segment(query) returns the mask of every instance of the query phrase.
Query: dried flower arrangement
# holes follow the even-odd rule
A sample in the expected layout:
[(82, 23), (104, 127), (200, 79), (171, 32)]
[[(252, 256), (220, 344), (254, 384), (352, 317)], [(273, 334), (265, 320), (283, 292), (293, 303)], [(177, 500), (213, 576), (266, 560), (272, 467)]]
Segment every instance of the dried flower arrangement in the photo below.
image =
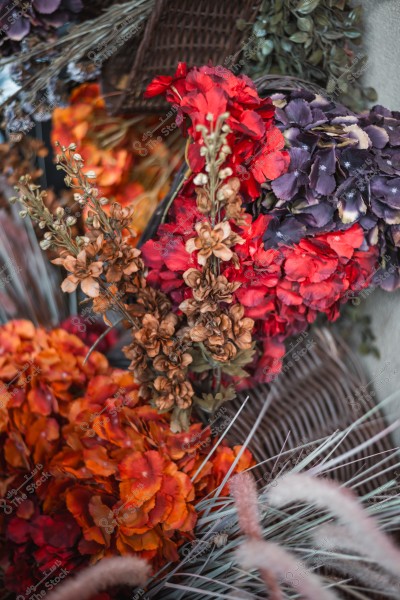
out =
[[(115, 202), (105, 211), (108, 201), (92, 183), (96, 174), (84, 171), (84, 162), (74, 143), (60, 151), (57, 167), (66, 173), (65, 183), (76, 190), (76, 202), (86, 211), (86, 235), (74, 236), (71, 229), (76, 219), (58, 208), (54, 217), (44, 204), (44, 194), (26, 178), (18, 185), (23, 216), (28, 215), (46, 230), (41, 246), (58, 250), (61, 256), (53, 262), (69, 271), (62, 288), (71, 293), (79, 287), (93, 302), (93, 308), (112, 327), (106, 313), (115, 308), (132, 333), (132, 342), (124, 349), (132, 371), (140, 386), (140, 395), (162, 411), (173, 411), (172, 426), (176, 432), (188, 427), (192, 406), (211, 413), (251, 381), (268, 382), (278, 374), (285, 351), (284, 339), (303, 331), (321, 312), (333, 321), (338, 317), (340, 305), (372, 283), (373, 276), (380, 268), (377, 256), (387, 250), (379, 236), (368, 236), (372, 226), (340, 209), (333, 219), (330, 195), (335, 189), (336, 152), (345, 162), (340, 174), (345, 182), (351, 179), (347, 160), (381, 156), (381, 150), (391, 153), (389, 136), (383, 126), (368, 123), (364, 130), (357, 124), (358, 118), (334, 103), (303, 93), (293, 93), (289, 100), (278, 94), (273, 101), (260, 98), (252, 82), (221, 67), (188, 68), (181, 63), (173, 77), (159, 76), (148, 87), (147, 96), (163, 93), (176, 109), (176, 119), (189, 136), (186, 153), (188, 169), (170, 202), (169, 221), (160, 225), (156, 237), (146, 242), (140, 251), (130, 245), (132, 210)], [(296, 209), (279, 201), (272, 207), (270, 196), (301, 192), (306, 188), (306, 200)], [(369, 119), (379, 119), (375, 108)]]
[(70, 572), (108, 556), (117, 554), (143, 556), (157, 568), (167, 561), (178, 560), (178, 546), (192, 538), (197, 516), (195, 504), (213, 492), (223, 481), (228, 471), (239, 472), (255, 464), (248, 449), (220, 444), (210, 457), (211, 431), (198, 423), (193, 423), (185, 433), (175, 434), (170, 431), (170, 417), (139, 401), (138, 385), (126, 371), (112, 369), (103, 355), (94, 350), (86, 360), (88, 349), (77, 337), (61, 329), (47, 331), (23, 320), (9, 322), (0, 328), (0, 345), (2, 349), (0, 364), (0, 432), (2, 443), (0, 462), (4, 476), (0, 484), (2, 517), (0, 521), (1, 536), (7, 541), (2, 550), (2, 565), (5, 571), (3, 588), (16, 594), (24, 594), (42, 579), (42, 574), (55, 564)]

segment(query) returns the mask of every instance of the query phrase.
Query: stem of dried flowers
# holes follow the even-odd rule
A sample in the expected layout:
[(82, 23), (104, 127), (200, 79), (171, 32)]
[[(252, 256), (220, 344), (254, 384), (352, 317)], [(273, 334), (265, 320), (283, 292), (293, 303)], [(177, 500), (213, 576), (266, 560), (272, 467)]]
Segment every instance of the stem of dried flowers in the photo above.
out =
[[(40, 186), (30, 183), (30, 176), (23, 176), (15, 189), (20, 192), (19, 200), (24, 207), (19, 214), (23, 218), (29, 215), (32, 220), (36, 221), (41, 229), (47, 229), (43, 239), (40, 243), (41, 249), (46, 250), (52, 247), (65, 250), (76, 258), (89, 242), (89, 238), (78, 236), (74, 239), (72, 235), (72, 228), (76, 223), (76, 217), (69, 215), (64, 219), (64, 208), (57, 207), (55, 218), (44, 203), (46, 191), (40, 191)], [(79, 189), (82, 193), (75, 194), (75, 198), (81, 207), (88, 205), (93, 211), (99, 222), (92, 221), (91, 225), (96, 229), (102, 229), (109, 237), (111, 243), (122, 236), (112, 226), (109, 218), (101, 206), (109, 201), (105, 198), (98, 199), (98, 189), (90, 184), (89, 179), (95, 177), (93, 173), (83, 174), (83, 161), (81, 155), (73, 153), (77, 147), (72, 143), (67, 149), (57, 144), (62, 152), (57, 157), (57, 167), (66, 173), (65, 182), (71, 188)], [(137, 328), (137, 324), (125, 308), (124, 303), (110, 291), (105, 282), (99, 278), (98, 282), (106, 297), (111, 297), (113, 303), (129, 322), (133, 326)], [(11, 198), (9, 202), (14, 203), (18, 198)], [(74, 178), (78, 183), (74, 184)]]
[[(197, 131), (201, 131), (204, 145), (201, 150), (201, 154), (205, 157), (206, 166), (205, 169), (208, 175), (200, 174), (195, 177), (194, 182), (204, 186), (205, 191), (208, 196), (210, 205), (209, 218), (213, 229), (221, 220), (221, 204), (219, 201), (217, 193), (221, 184), (226, 177), (232, 174), (230, 169), (221, 170), (221, 168), (231, 150), (227, 143), (227, 136), (231, 131), (229, 127), (225, 122), (230, 113), (224, 113), (218, 116), (214, 127), (214, 117), (211, 113), (206, 116), (207, 121), (210, 123), (209, 127), (202, 125), (197, 126)], [(222, 368), (214, 365), (213, 370), (212, 391), (215, 395), (220, 392), (222, 375)], [(210, 262), (209, 267), (217, 277), (220, 273), (220, 259), (216, 256), (212, 254), (210, 258)]]

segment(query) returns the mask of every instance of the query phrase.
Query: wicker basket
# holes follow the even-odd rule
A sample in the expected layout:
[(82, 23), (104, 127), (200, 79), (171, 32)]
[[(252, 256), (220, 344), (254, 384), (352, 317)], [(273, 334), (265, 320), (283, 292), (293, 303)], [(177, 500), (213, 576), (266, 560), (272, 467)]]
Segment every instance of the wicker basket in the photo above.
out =
[[(102, 88), (107, 101), (108, 108), (111, 113), (159, 112), (169, 107), (161, 98), (143, 99), (143, 93), (148, 83), (156, 76), (162, 74), (172, 74), (175, 70), (178, 62), (186, 62), (189, 66), (211, 63), (223, 65), (241, 50), (241, 45), (248, 37), (248, 29), (254, 21), (261, 0), (220, 0), (216, 2), (209, 0), (156, 0), (155, 6), (142, 34), (126, 43), (117, 54), (105, 63), (102, 72)], [(248, 26), (244, 29), (238, 30), (237, 23), (239, 19)]]
[[(272, 384), (256, 386), (240, 393), (238, 398), (226, 408), (231, 417), (248, 398), (239, 418), (235, 421), (228, 433), (229, 444), (242, 444), (252, 429), (258, 416), (265, 412), (254, 432), (249, 447), (257, 462), (264, 463), (261, 471), (256, 475), (265, 481), (277, 461), (280, 465), (279, 469), (275, 466), (274, 473), (291, 468), (302, 460), (316, 447), (315, 442), (353, 425), (362, 414), (375, 407), (374, 393), (358, 358), (337, 335), (333, 335), (329, 328), (312, 329), (293, 352), (289, 349), (286, 354), (283, 371)], [(362, 495), (384, 484), (393, 477), (398, 460), (395, 454), (395, 445), (390, 436), (386, 435), (347, 460), (345, 464), (340, 464), (331, 470), (331, 477), (340, 482), (348, 481), (369, 470), (370, 479), (367, 484), (358, 486), (355, 491)], [(385, 419), (381, 411), (377, 411), (360, 424), (356, 425), (335, 450), (330, 447), (325, 453), (333, 458), (353, 449), (380, 434), (386, 427)], [(311, 339), (313, 343), (311, 349), (302, 352)], [(386, 459), (385, 467), (377, 464)], [(387, 468), (385, 475), (377, 475)], [(282, 458), (274, 460), (282, 453)]]

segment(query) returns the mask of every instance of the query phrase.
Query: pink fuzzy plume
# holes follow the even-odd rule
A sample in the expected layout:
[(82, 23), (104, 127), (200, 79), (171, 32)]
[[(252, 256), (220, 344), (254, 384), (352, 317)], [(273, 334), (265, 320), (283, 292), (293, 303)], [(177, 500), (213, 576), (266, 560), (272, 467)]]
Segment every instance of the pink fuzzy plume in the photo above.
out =
[(248, 472), (243, 472), (233, 477), (230, 483), (230, 491), (234, 499), (238, 516), (239, 526), (242, 532), (250, 538), (263, 539), (262, 530), (260, 524), (260, 518), (258, 506), (258, 496), (255, 481), (252, 475)]
[(317, 506), (322, 509), (328, 511), (342, 523), (357, 544), (362, 545), (365, 555), (371, 558), (396, 577), (398, 577), (400, 565), (400, 550), (392, 543), (391, 539), (380, 530), (378, 525), (361, 507), (357, 499), (349, 490), (344, 490), (328, 480), (322, 480), (302, 474), (289, 474), (280, 478), (274, 488), (269, 491), (268, 500), (273, 506), (280, 507), (296, 502), (303, 502)]
[[(251, 540), (262, 540), (262, 530), (260, 524), (260, 517), (258, 507), (258, 496), (255, 481), (251, 474), (246, 471), (237, 475), (231, 480), (230, 489), (235, 501), (236, 508), (238, 515), (239, 526), (242, 532)], [(270, 593), (270, 600), (283, 600), (283, 596), (277, 580), (273, 573), (269, 568), (269, 565), (263, 564), (258, 569), (265, 584)]]
[(242, 567), (249, 570), (254, 569), (262, 570), (267, 563), (270, 571), (281, 580), (285, 581), (299, 593), (300, 597), (309, 600), (338, 600), (338, 596), (334, 592), (323, 587), (322, 580), (316, 575), (308, 571), (306, 567), (294, 556), (276, 544), (263, 541), (258, 541), (254, 540), (243, 544), (236, 552), (236, 556)]
[(58, 585), (55, 590), (47, 596), (47, 600), (89, 600), (91, 597), (108, 588), (119, 585), (131, 585), (129, 586), (145, 585), (150, 573), (150, 566), (142, 559), (133, 556), (129, 557), (121, 557), (105, 558), (94, 565), (83, 570), (74, 575), (69, 576), (64, 583)]

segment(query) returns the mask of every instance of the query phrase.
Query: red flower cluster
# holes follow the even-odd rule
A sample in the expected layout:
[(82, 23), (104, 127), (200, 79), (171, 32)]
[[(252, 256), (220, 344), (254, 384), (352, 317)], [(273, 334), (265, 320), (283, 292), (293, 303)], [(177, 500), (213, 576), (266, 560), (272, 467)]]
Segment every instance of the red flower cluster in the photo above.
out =
[[(316, 318), (319, 313), (323, 313), (332, 321), (338, 318), (340, 306), (351, 296), (369, 285), (378, 261), (377, 249), (360, 250), (364, 243), (364, 235), (360, 225), (355, 225), (345, 231), (317, 235), (313, 238), (306, 238), (291, 246), (282, 244), (276, 249), (264, 249), (262, 238), (271, 217), (259, 216), (241, 235), (247, 242), (235, 248), (239, 257), (241, 268), (237, 270), (231, 268), (224, 273), (230, 281), (237, 281), (242, 284), (235, 294), (238, 300), (246, 308), (246, 315), (256, 320), (257, 337), (263, 341), (265, 354), (256, 371), (257, 379), (266, 381), (271, 380), (277, 372), (275, 366), (284, 353), (282, 341), (305, 330)], [(271, 369), (264, 368), (270, 364)]]
[[(220, 115), (229, 112), (226, 123), (233, 131), (228, 137), (228, 144), (232, 151), (224, 166), (231, 168), (234, 174), (242, 179), (242, 192), (252, 200), (260, 195), (260, 185), (267, 179), (273, 180), (286, 172), (289, 164), (289, 154), (284, 149), (284, 138), (274, 122), (275, 108), (270, 100), (260, 98), (253, 82), (245, 76), (236, 76), (226, 68), (219, 66), (213, 67), (209, 66), (195, 67), (188, 70), (186, 64), (180, 62), (174, 76), (163, 76), (155, 78), (146, 91), (147, 97), (164, 94), (167, 100), (177, 107), (177, 123), (184, 126), (185, 130), (193, 141), (188, 150), (189, 165), (194, 173), (201, 171), (205, 162), (201, 150), (203, 141), (199, 126), (209, 126), (210, 120), (215, 122)], [(184, 120), (187, 115), (189, 122)]]
[[(238, 282), (242, 285), (234, 292), (235, 299), (245, 307), (247, 316), (256, 320), (255, 337), (263, 343), (263, 356), (259, 361), (256, 371), (257, 379), (263, 381), (272, 379), (280, 370), (280, 362), (284, 352), (283, 340), (305, 330), (316, 318), (318, 313), (325, 313), (330, 320), (338, 319), (340, 306), (353, 293), (359, 292), (371, 283), (371, 278), (378, 261), (377, 250), (373, 247), (365, 251), (360, 249), (365, 241), (362, 228), (356, 225), (345, 231), (318, 235), (313, 238), (307, 238), (291, 246), (282, 244), (279, 248), (265, 250), (262, 238), (270, 220), (268, 216), (262, 215), (243, 229), (240, 234), (246, 243), (234, 246), (240, 262), (239, 268), (229, 265), (222, 273), (230, 282)], [(181, 274), (188, 268), (198, 266), (195, 257), (185, 252), (185, 242), (192, 234), (194, 224), (200, 217), (195, 208), (179, 199), (174, 206), (172, 224), (162, 225), (159, 230), (159, 240), (149, 241), (142, 249), (146, 264), (152, 268), (148, 277), (152, 283), (170, 295), (177, 304), (192, 294), (185, 287)]]
[[(4, 589), (30, 597), (33, 585), (37, 595), (48, 589), (47, 583), (62, 577), (63, 570), (69, 572), (106, 556), (121, 554), (138, 554), (152, 561), (155, 566), (177, 558), (177, 549), (186, 540), (192, 538), (197, 516), (195, 504), (218, 487), (238, 455), (240, 446), (232, 448), (221, 444), (194, 479), (210, 448), (210, 430), (199, 423), (191, 425), (185, 433), (175, 434), (170, 431), (170, 414), (159, 414), (156, 409), (138, 402), (138, 387), (130, 373), (110, 368), (104, 356), (94, 351), (84, 364), (88, 348), (77, 337), (60, 329), (49, 332), (36, 328), (28, 321), (12, 321), (0, 328), (0, 465), (3, 477), (0, 483), (0, 534), (6, 542), (1, 551), (0, 560), (5, 572)], [(234, 470), (239, 472), (254, 464), (250, 454), (246, 449)], [(45, 574), (54, 570), (54, 574), (39, 585)]]
[[(230, 208), (225, 204), (221, 215), (241, 241), (233, 247), (237, 259), (221, 263), (220, 273), (232, 284), (238, 283), (232, 297), (244, 307), (246, 316), (256, 321), (252, 337), (260, 342), (261, 355), (253, 365), (256, 379), (263, 381), (271, 380), (280, 371), (285, 339), (303, 331), (323, 312), (332, 321), (339, 316), (339, 308), (349, 294), (360, 291), (368, 285), (377, 263), (377, 252), (375, 248), (366, 249), (362, 228), (356, 224), (347, 230), (307, 237), (296, 244), (282, 244), (276, 248), (266, 249), (262, 238), (272, 217), (262, 215), (254, 220), (243, 212), (239, 216), (237, 204), (234, 209), (237, 220), (231, 218)], [(224, 200), (236, 194), (241, 201), (260, 197), (260, 184), (287, 170), (288, 160), (281, 134), (274, 124), (274, 109), (269, 100), (260, 99), (251, 81), (245, 77), (237, 77), (222, 67), (205, 67), (188, 69), (181, 63), (173, 77), (158, 77), (148, 88), (147, 95), (165, 93), (168, 100), (177, 105), (179, 122), (184, 124), (193, 141), (188, 150), (190, 166), (195, 173), (204, 170), (202, 127), (216, 120), (224, 113), (229, 113), (226, 123), (229, 127), (228, 148), (224, 169), (224, 185), (219, 192)], [(186, 287), (181, 275), (190, 267), (200, 268), (196, 252), (189, 254), (187, 242), (199, 229), (204, 218), (199, 202), (195, 201), (196, 191), (191, 177), (171, 207), (169, 222), (159, 228), (158, 239), (147, 242), (142, 249), (145, 264), (151, 269), (147, 280), (170, 296), (177, 307), (184, 300), (192, 298), (192, 290)], [(211, 241), (206, 236), (199, 244), (204, 243), (206, 252)], [(243, 165), (247, 167), (247, 177), (243, 177)], [(202, 173), (197, 180), (207, 179), (207, 175)], [(218, 239), (219, 232), (215, 229), (213, 238)], [(263, 167), (257, 162), (261, 156)]]

